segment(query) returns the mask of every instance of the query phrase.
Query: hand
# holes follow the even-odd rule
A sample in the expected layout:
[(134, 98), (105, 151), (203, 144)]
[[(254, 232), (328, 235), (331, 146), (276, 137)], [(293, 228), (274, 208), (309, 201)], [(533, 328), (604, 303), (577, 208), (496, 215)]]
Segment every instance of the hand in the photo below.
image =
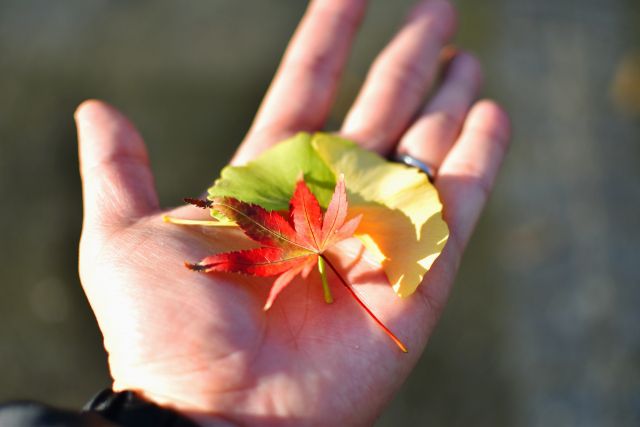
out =
[[(243, 244), (237, 232), (164, 224), (143, 141), (131, 124), (113, 108), (98, 101), (86, 101), (77, 110), (85, 216), (80, 251), (80, 279), (102, 330), (115, 389), (134, 389), (159, 404), (172, 406), (205, 425), (229, 422), (245, 425), (359, 425), (372, 423), (407, 376), (423, 350), (445, 304), (463, 252), (489, 194), (509, 141), (509, 122), (502, 110), (489, 100), (473, 103), (481, 84), (480, 66), (472, 56), (461, 51), (452, 59), (430, 101), (422, 105), (425, 92), (434, 85), (442, 50), (455, 31), (455, 13), (450, 5), (442, 0), (432, 0), (419, 3), (395, 38), (377, 58), (339, 133), (385, 155), (403, 151), (438, 169), (436, 182), (451, 232), (449, 243), (415, 295), (403, 300), (396, 297), (377, 266), (343, 253), (342, 264), (353, 262), (348, 275), (373, 311), (408, 345), (409, 353), (404, 355), (339, 286), (333, 286), (336, 303), (325, 305), (318, 277), (292, 283), (267, 314), (261, 310), (271, 281), (228, 274), (198, 274), (187, 270), (182, 263)], [(316, 0), (311, 3), (287, 51), (273, 83), (247, 136), (232, 161), (237, 165), (248, 161), (265, 149), (300, 130), (320, 130), (324, 126), (351, 43), (366, 6), (365, 0)], [(193, 218), (207, 214), (189, 206), (169, 211), (172, 216)]]

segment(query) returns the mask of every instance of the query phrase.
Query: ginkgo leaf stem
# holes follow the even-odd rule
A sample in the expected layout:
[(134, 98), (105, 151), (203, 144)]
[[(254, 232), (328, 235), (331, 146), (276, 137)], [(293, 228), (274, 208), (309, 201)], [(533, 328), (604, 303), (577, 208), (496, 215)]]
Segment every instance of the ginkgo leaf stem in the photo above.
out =
[(404, 344), (382, 323), (360, 298), (355, 291), (351, 286), (342, 276), (329, 260), (323, 255), (319, 255), (319, 259), (323, 259), (324, 262), (330, 267), (333, 272), (356, 300), (358, 303), (369, 315), (384, 331), (394, 342), (400, 349), (403, 353), (408, 353), (408, 350)]
[(191, 225), (221, 227), (236, 227), (237, 225), (231, 222), (223, 222), (215, 220), (194, 220), (177, 218), (164, 215), (162, 218), (164, 222), (181, 225)]
[(318, 256), (318, 269), (321, 277), (323, 288), (325, 303), (329, 304), (333, 303), (333, 298), (329, 286), (327, 278), (325, 262), (323, 256)]

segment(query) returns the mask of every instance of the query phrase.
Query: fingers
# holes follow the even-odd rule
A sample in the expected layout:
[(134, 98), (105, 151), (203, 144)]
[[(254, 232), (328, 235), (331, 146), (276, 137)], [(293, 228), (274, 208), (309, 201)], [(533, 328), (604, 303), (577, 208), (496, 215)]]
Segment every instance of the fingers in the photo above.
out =
[(456, 30), (456, 18), (454, 9), (448, 2), (441, 0), (429, 0), (418, 4), (413, 10), (404, 26), (373, 64), (361, 91), (345, 120), (341, 133), (345, 136), (361, 142), (365, 147), (385, 154), (391, 150), (400, 137), (419, 108), (427, 89), (432, 85), (438, 69), (440, 52)]
[(237, 164), (244, 163), (275, 142), (299, 131), (305, 130), (310, 131), (322, 129), (329, 113), (337, 88), (340, 75), (346, 62), (351, 45), (367, 4), (367, 0), (313, 0), (309, 7), (289, 45), (271, 86), (260, 108), (249, 134), (233, 160)]
[(154, 212), (159, 207), (145, 146), (140, 136), (133, 126), (123, 115), (107, 104), (99, 101), (89, 100), (80, 105), (75, 114), (78, 131), (80, 166), (83, 188), (83, 197), (85, 216), (85, 226), (101, 226), (122, 223)]
[(461, 53), (456, 55), (447, 69), (441, 86), (413, 124), (403, 136), (398, 147), (398, 152), (411, 155), (436, 170), (437, 170), (459, 134), (470, 106), (478, 95), (482, 81), (480, 64), (471, 54)]
[(444, 215), (450, 229), (450, 242), (454, 244), (458, 254), (462, 252), (468, 241), (479, 217), (493, 188), (495, 178), (508, 148), (510, 136), (510, 123), (506, 114), (496, 103), (489, 101), (481, 101), (473, 106), (464, 125), (461, 135), (445, 158), (440, 168), (436, 182), (445, 210)]

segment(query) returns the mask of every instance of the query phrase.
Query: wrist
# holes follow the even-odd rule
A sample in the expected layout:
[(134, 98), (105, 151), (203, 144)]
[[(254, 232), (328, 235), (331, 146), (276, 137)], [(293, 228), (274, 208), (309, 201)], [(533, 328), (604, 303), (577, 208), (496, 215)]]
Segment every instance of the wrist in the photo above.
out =
[(222, 415), (207, 410), (201, 406), (193, 405), (186, 401), (173, 398), (167, 395), (159, 395), (145, 391), (139, 389), (138, 395), (145, 400), (159, 407), (174, 411), (193, 421), (201, 427), (237, 427), (237, 423), (231, 421)]
[(173, 405), (169, 402), (161, 403), (143, 394), (129, 390), (117, 391), (106, 389), (99, 393), (89, 402), (84, 406), (84, 411), (97, 413), (106, 419), (124, 427), (137, 427), (156, 426), (160, 425), (170, 427), (232, 427), (236, 424), (222, 418), (200, 412), (180, 409), (178, 405)]

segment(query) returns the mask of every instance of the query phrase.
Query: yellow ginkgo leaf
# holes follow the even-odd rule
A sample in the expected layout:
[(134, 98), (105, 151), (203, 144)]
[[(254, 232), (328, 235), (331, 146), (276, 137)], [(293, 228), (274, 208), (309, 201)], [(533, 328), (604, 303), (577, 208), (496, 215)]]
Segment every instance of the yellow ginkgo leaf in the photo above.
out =
[(436, 190), (429, 182), (426, 175), (415, 169), (401, 164), (390, 162), (376, 154), (365, 150), (353, 143), (328, 134), (315, 134), (311, 142), (318, 154), (335, 174), (344, 174), (350, 198), (350, 216), (364, 215), (356, 234), (365, 246), (378, 260), (397, 294), (403, 297), (410, 295), (417, 289), (425, 274), (442, 251), (449, 235), (448, 227), (442, 218), (442, 206)]

